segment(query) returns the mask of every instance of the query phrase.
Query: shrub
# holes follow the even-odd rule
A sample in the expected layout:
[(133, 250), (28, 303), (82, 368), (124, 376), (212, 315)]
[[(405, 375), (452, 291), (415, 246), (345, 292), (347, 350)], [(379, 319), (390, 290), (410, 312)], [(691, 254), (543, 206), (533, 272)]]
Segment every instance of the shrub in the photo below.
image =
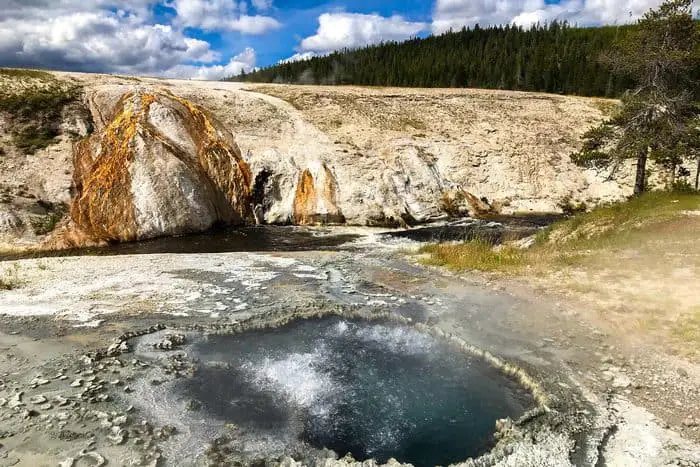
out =
[(19, 276), (19, 267), (16, 263), (10, 267), (5, 269), (0, 277), (0, 290), (12, 290), (17, 288), (22, 285), (22, 281)]
[(30, 154), (53, 143), (59, 134), (58, 125), (65, 107), (78, 99), (81, 88), (56, 80), (50, 73), (28, 70), (16, 70), (0, 69), (0, 77), (8, 77), (20, 80), (30, 78), (36, 82), (28, 82), (17, 92), (13, 92), (12, 88), (0, 89), (0, 111), (11, 115), (10, 126), (13, 136), (13, 143), (26, 154)]
[(31, 125), (17, 131), (13, 135), (13, 142), (17, 148), (21, 150), (26, 154), (32, 154), (39, 149), (43, 149), (51, 145), (59, 134), (59, 132), (53, 125), (44, 127)]
[(692, 185), (686, 180), (675, 180), (671, 186), (671, 190), (676, 193), (696, 193), (698, 192), (693, 185)]
[(47, 214), (39, 216), (33, 216), (30, 220), (33, 231), (37, 235), (45, 235), (54, 230), (56, 226), (63, 218), (67, 211), (67, 206), (63, 204), (57, 204), (42, 202), (40, 200), (39, 204), (47, 210)]

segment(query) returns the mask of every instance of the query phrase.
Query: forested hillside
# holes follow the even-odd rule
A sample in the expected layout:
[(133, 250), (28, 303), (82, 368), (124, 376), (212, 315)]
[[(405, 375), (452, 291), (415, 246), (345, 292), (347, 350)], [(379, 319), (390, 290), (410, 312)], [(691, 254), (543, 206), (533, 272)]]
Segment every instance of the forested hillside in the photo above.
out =
[(577, 28), (558, 23), (526, 29), (513, 26), (468, 29), (422, 39), (418, 38), (401, 43), (391, 42), (356, 50), (346, 50), (304, 61), (280, 64), (232, 79), (244, 81), (307, 84), (343, 84), (420, 87), (469, 87), (548, 92), (594, 96), (617, 96), (632, 84), (615, 77), (597, 59), (615, 40), (628, 32), (630, 27)]

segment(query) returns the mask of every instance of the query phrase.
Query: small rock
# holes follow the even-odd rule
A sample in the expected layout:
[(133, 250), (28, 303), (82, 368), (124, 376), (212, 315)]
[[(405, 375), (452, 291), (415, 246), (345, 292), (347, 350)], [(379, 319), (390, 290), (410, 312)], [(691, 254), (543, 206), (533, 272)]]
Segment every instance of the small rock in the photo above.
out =
[(165, 425), (155, 433), (156, 438), (160, 439), (161, 440), (166, 440), (173, 436), (175, 433), (176, 435), (177, 430), (174, 426), (170, 425)]
[(125, 425), (127, 421), (127, 416), (123, 415), (121, 416), (115, 417), (112, 422), (113, 425), (118, 427), (121, 426)]
[(40, 386), (45, 385), (50, 383), (50, 380), (39, 377), (35, 377), (30, 383), (32, 385)]
[(26, 419), (35, 417), (39, 415), (39, 412), (38, 412), (34, 410), (24, 410), (22, 413), (22, 417)]
[(80, 387), (83, 385), (83, 380), (81, 379), (77, 379), (71, 383), (70, 386), (75, 388)]
[(105, 458), (98, 453), (93, 451), (82, 450), (79, 454), (78, 459), (84, 458), (92, 460), (92, 465), (95, 467), (101, 467), (107, 464)]
[(185, 408), (189, 411), (196, 411), (200, 409), (201, 407), (201, 403), (193, 399), (190, 399), (186, 404)]
[(117, 432), (112, 434), (112, 435), (107, 436), (107, 439), (115, 445), (120, 445), (125, 443), (126, 439), (126, 432), (123, 430), (118, 430)]
[(15, 393), (9, 400), (7, 404), (8, 407), (12, 409), (19, 407), (24, 405), (21, 400), (23, 395), (23, 391), (18, 391), (20, 392)]
[(52, 401), (59, 407), (63, 407), (69, 404), (70, 402), (69, 400), (64, 397), (57, 395), (52, 398)]
[(33, 397), (28, 401), (31, 403), (36, 405), (43, 404), (47, 402), (47, 398), (45, 396), (41, 395), (38, 395)]

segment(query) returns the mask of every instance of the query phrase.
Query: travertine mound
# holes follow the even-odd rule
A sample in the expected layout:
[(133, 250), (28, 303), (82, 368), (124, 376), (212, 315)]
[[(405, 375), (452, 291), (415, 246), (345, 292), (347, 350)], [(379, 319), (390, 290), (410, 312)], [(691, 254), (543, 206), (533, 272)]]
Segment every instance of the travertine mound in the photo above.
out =
[(76, 145), (74, 153), (74, 179), (76, 194), (71, 207), (73, 225), (87, 236), (99, 241), (130, 241), (162, 236), (204, 231), (218, 222), (241, 223), (252, 219), (251, 198), (251, 173), (230, 133), (207, 113), (187, 100), (164, 91), (137, 89), (124, 92), (124, 87), (112, 86), (96, 91), (90, 100), (99, 130)]
[(343, 223), (344, 219), (341, 211), (337, 204), (337, 195), (338, 187), (335, 177), (329, 168), (324, 164), (316, 164), (310, 168), (305, 169), (300, 175), (297, 185), (294, 203), (294, 222), (299, 225), (306, 225), (320, 223)]
[[(28, 243), (54, 249), (110, 241), (133, 240), (205, 230), (215, 223), (314, 224), (318, 223), (392, 226), (424, 223), (451, 217), (497, 213), (559, 212), (572, 206), (592, 206), (622, 198), (633, 190), (630, 166), (620, 167), (618, 171), (583, 169), (572, 164), (569, 155), (580, 147), (580, 135), (603, 119), (615, 101), (502, 91), (246, 85), (238, 83), (200, 82), (54, 72), (56, 79), (82, 89), (78, 112), (65, 111), (60, 125), (66, 129), (53, 145), (28, 157), (12, 146), (12, 137), (4, 124), (10, 116), (0, 113), (0, 145), (6, 154), (0, 158), (0, 199), (21, 222), (23, 228), (7, 228), (0, 246)], [(72, 209), (46, 243), (45, 234), (70, 202)], [(72, 140), (84, 136), (94, 126), (92, 136), (72, 147)], [(652, 185), (664, 184), (660, 177), (652, 177)]]

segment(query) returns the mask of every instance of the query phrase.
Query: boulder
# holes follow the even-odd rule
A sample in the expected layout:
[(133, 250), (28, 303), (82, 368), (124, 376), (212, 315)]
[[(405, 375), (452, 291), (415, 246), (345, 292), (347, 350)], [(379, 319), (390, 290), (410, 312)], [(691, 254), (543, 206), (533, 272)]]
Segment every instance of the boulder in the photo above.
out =
[[(251, 173), (229, 131), (203, 109), (166, 91), (136, 88), (123, 93), (118, 100), (114, 97), (120, 88), (108, 87), (103, 90), (97, 90), (91, 100), (99, 131), (76, 145), (74, 152), (74, 179), (76, 194), (71, 207), (72, 227), (85, 235), (62, 233), (62, 238), (75, 238), (78, 243), (89, 243), (82, 238), (87, 236), (95, 241), (128, 241), (205, 231), (217, 223), (239, 224), (252, 220), (251, 191)], [(99, 108), (94, 107), (103, 102), (113, 103), (114, 108)]]

